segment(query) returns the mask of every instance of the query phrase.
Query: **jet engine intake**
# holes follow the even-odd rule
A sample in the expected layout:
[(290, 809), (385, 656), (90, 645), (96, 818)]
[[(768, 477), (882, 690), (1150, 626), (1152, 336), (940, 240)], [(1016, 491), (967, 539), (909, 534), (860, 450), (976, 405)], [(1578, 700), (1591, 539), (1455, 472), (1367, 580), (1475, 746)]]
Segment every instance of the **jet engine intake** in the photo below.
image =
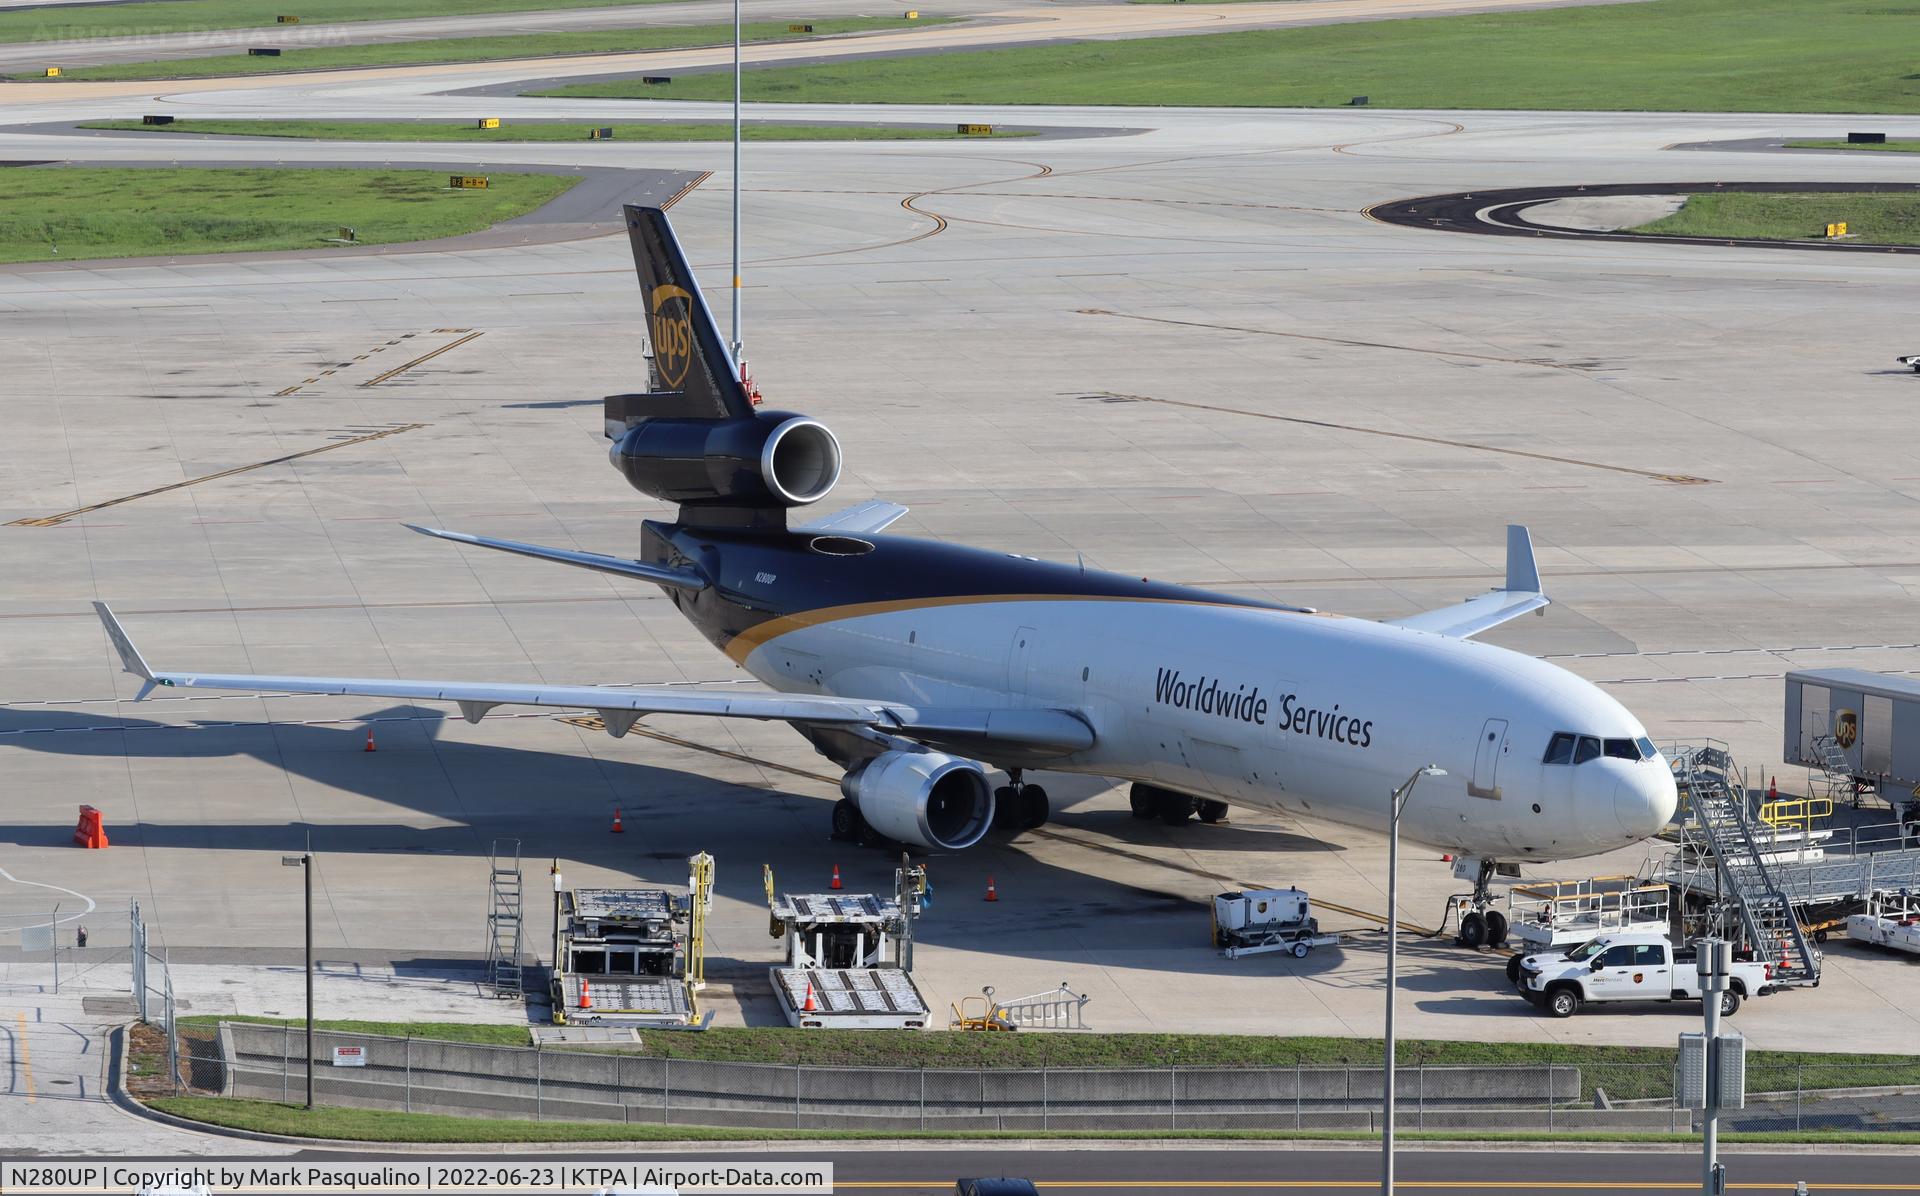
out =
[(736, 505), (793, 507), (811, 503), (825, 496), (837, 482), (842, 466), (841, 448), (831, 431), (814, 419), (788, 412), (762, 411), (747, 419), (645, 418), (631, 424), (614, 442), (610, 460), (635, 489), (656, 498), (675, 503), (723, 502)]
[(894, 750), (883, 753), (843, 779), (842, 790), (854, 800), (867, 824), (878, 834), (897, 841), (929, 849), (960, 850), (974, 845), (984, 836), (992, 823), (995, 801), (984, 768), (976, 762), (939, 753)]

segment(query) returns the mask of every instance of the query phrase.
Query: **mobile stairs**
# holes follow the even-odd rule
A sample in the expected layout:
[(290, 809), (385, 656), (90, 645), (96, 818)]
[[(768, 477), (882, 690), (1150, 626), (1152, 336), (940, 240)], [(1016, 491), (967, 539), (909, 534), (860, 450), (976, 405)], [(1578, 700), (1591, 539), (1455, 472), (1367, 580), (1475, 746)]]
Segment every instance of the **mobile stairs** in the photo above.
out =
[(1820, 978), (1821, 958), (1800, 921), (1793, 901), (1774, 875), (1779, 844), (1771, 829), (1756, 829), (1743, 778), (1725, 743), (1709, 740), (1699, 746), (1675, 746), (1669, 756), (1687, 813), (1678, 848), (1665, 866), (1664, 878), (1683, 897), (1705, 902), (1708, 921), (1724, 931), (1739, 927), (1756, 960), (1770, 966), (1774, 985), (1785, 987), (1817, 986)]

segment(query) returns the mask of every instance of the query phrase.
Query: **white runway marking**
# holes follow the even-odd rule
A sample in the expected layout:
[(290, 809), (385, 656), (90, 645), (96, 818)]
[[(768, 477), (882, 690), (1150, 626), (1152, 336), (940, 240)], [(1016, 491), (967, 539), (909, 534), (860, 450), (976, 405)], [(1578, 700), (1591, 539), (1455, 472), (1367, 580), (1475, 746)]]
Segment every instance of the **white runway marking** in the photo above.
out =
[(55, 919), (56, 924), (77, 920), (91, 914), (97, 907), (97, 903), (91, 898), (79, 892), (64, 887), (43, 882), (36, 882), (17, 878), (4, 868), (0, 868), (0, 877), (15, 884), (43, 888), (74, 897), (85, 903), (86, 909), (70, 914), (60, 916)]

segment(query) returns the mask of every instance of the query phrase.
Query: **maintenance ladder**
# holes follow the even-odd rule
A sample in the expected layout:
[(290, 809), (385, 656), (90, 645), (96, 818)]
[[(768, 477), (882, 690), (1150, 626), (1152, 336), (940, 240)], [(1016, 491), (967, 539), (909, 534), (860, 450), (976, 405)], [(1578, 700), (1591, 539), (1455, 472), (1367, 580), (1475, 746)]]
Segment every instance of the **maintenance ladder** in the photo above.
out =
[[(488, 918), (488, 946), (487, 979), (495, 996), (503, 998), (523, 997), (522, 954), (522, 876), (520, 866), (520, 841), (495, 839), (490, 849), (490, 904)], [(510, 867), (506, 862), (508, 850), (512, 854)]]
[(1694, 861), (1703, 865), (1709, 856), (1718, 880), (1716, 914), (1737, 917), (1757, 961), (1772, 965), (1774, 983), (1783, 986), (1808, 986), (1818, 984), (1821, 962), (1799, 921), (1794, 905), (1769, 871), (1748, 814), (1745, 784), (1725, 744), (1710, 740), (1700, 747), (1675, 747), (1671, 760), (1678, 785), (1686, 795), (1691, 827), (1705, 842), (1691, 845), (1683, 840), (1677, 869), (1683, 888), (1698, 889), (1697, 881), (1685, 876), (1691, 846)]

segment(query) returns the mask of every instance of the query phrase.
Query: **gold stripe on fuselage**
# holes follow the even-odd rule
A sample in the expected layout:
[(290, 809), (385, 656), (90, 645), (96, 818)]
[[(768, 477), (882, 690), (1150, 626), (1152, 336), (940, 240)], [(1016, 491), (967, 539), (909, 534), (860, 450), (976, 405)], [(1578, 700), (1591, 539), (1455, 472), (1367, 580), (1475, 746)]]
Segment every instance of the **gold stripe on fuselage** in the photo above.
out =
[[(934, 607), (1013, 602), (1129, 602), (1197, 606), (1303, 615), (1309, 612), (1259, 605), (1191, 599), (1120, 595), (1058, 594), (1035, 593), (1022, 594), (949, 595), (829, 606), (770, 619), (740, 632), (727, 645), (724, 652), (741, 666), (756, 648), (787, 633), (852, 618)], [(1318, 617), (1344, 617), (1327, 612), (1310, 612)]]

